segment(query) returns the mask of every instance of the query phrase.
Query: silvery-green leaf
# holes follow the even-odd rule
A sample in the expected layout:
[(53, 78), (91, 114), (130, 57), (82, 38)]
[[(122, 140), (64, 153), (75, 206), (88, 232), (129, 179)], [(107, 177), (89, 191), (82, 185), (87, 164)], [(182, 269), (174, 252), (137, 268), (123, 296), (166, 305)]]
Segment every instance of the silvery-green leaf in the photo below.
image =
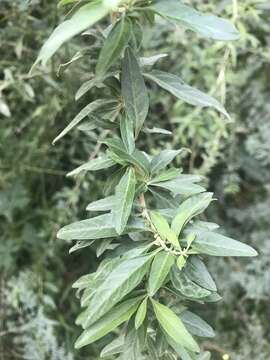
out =
[(56, 28), (42, 47), (39, 54), (35, 64), (41, 62), (44, 66), (48, 61), (58, 49), (61, 45), (74, 36), (82, 32), (86, 29), (91, 26), (105, 16), (109, 12), (108, 8), (101, 2), (83, 5), (70, 19), (65, 21)]
[(174, 288), (178, 291), (184, 296), (191, 299), (202, 299), (210, 295), (211, 293), (210, 291), (206, 289), (201, 287), (189, 279), (184, 270), (180, 271), (177, 266), (173, 266), (171, 271), (170, 274), (171, 280)]
[(248, 245), (245, 244), (228, 237), (224, 236), (220, 234), (208, 231), (201, 231), (196, 233), (196, 238), (193, 244), (193, 249), (201, 253), (213, 256), (230, 256), (249, 257), (253, 257), (258, 255), (257, 251)]
[(126, 321), (134, 314), (138, 307), (141, 297), (137, 297), (137, 298), (126, 301), (112, 309), (104, 316), (102, 317), (96, 322), (91, 326), (88, 327), (80, 336), (77, 340), (75, 344), (75, 348), (78, 349), (94, 342), (101, 338), (113, 330), (121, 324)]
[(147, 308), (147, 304), (148, 298), (146, 297), (142, 302), (139, 307), (136, 314), (135, 321), (135, 326), (136, 330), (142, 325), (146, 316)]
[(202, 260), (198, 256), (194, 255), (196, 256), (191, 256), (189, 257), (185, 267), (185, 271), (188, 277), (193, 281), (200, 286), (205, 288), (208, 290), (213, 291), (217, 291), (217, 288), (215, 283)]
[(141, 66), (152, 66), (158, 61), (163, 58), (168, 56), (168, 54), (158, 54), (156, 55), (155, 55), (147, 57), (141, 57), (139, 60)]
[(215, 334), (211, 326), (208, 324), (201, 318), (197, 315), (189, 311), (185, 311), (180, 314), (180, 317), (189, 332), (193, 335), (201, 337), (205, 337), (210, 338), (215, 336)]
[(157, 83), (161, 87), (168, 91), (175, 96), (180, 99), (192, 105), (202, 107), (212, 107), (223, 114), (230, 119), (229, 115), (221, 103), (211, 96), (184, 83), (181, 78), (173, 74), (172, 74), (157, 70), (153, 70), (152, 72), (144, 74), (147, 78)]
[(134, 152), (135, 148), (135, 142), (134, 137), (133, 124), (126, 114), (125, 114), (121, 117), (120, 121), (120, 125), (121, 137), (124, 144), (128, 153), (131, 154)]
[(150, 166), (151, 164), (151, 173), (154, 174), (162, 170), (169, 164), (173, 161), (176, 156), (182, 152), (182, 149), (178, 150), (164, 150), (162, 151), (157, 155), (153, 157)]
[(119, 183), (116, 188), (114, 200), (114, 205), (112, 209), (112, 215), (115, 228), (118, 234), (122, 234), (125, 229), (127, 223), (130, 216), (131, 211), (135, 194), (136, 178), (135, 173), (133, 168), (129, 168), (121, 179)]
[(126, 112), (129, 118), (133, 123), (134, 128), (135, 132), (135, 136), (137, 137), (142, 127), (148, 113), (149, 105), (149, 100), (147, 91), (138, 61), (132, 49), (128, 47), (125, 52), (125, 55), (122, 64), (122, 73), (121, 80), (122, 94), (124, 101)]
[(111, 159), (111, 158), (106, 155), (103, 155), (103, 156), (93, 159), (86, 163), (76, 168), (67, 174), (68, 177), (77, 175), (83, 171), (96, 171), (109, 168), (117, 164)]
[(135, 288), (139, 285), (149, 268), (153, 255), (149, 254), (135, 258), (129, 259), (123, 262), (112, 271), (101, 285), (96, 290), (87, 308), (85, 317), (82, 323), (83, 328), (87, 328), (92, 324), (93, 324), (111, 309), (116, 304), (120, 301)]
[(127, 45), (130, 37), (131, 25), (130, 21), (127, 17), (123, 16), (119, 21), (115, 23), (112, 29), (109, 33), (100, 52), (98, 60), (96, 67), (96, 71), (97, 77), (103, 76), (107, 71), (119, 58), (121, 54)]
[(86, 210), (89, 211), (110, 211), (115, 203), (115, 195), (107, 197), (103, 199), (102, 199), (92, 202), (87, 206)]
[(187, 349), (195, 352), (199, 352), (200, 350), (198, 345), (189, 333), (185, 327), (181, 320), (174, 312), (164, 305), (157, 302), (152, 299), (155, 314), (158, 321), (164, 330), (174, 341), (182, 346)]
[(155, 257), (152, 263), (149, 277), (148, 282), (148, 293), (151, 297), (155, 295), (155, 294), (162, 286), (169, 273), (171, 268), (175, 261), (175, 257), (168, 252), (162, 251), (155, 256)]
[(213, 15), (207, 15), (195, 10), (191, 7), (184, 5), (181, 1), (177, 0), (161, 0), (148, 7), (161, 16), (173, 21), (177, 24), (181, 25), (189, 29), (194, 31), (207, 38), (210, 38), (216, 40), (228, 41), (229, 40), (237, 40), (239, 37), (239, 33), (235, 27), (232, 22)]
[(182, 174), (177, 177), (171, 180), (162, 182), (164, 181), (155, 182), (151, 181), (151, 186), (160, 187), (167, 190), (171, 191), (174, 196), (181, 195), (188, 196), (198, 194), (205, 191), (205, 189), (201, 186), (196, 183), (202, 181), (202, 177), (197, 175), (190, 175)]
[(171, 225), (172, 229), (176, 234), (178, 237), (184, 225), (188, 222), (194, 217), (198, 215), (204, 211), (208, 206), (213, 199), (213, 193), (203, 193), (191, 197), (183, 202), (178, 208), (177, 210), (177, 214), (173, 220)]
[(117, 102), (114, 100), (102, 99), (98, 99), (89, 104), (83, 108), (69, 124), (53, 141), (53, 145), (54, 144), (60, 139), (64, 136), (72, 129), (77, 125), (87, 116), (101, 107), (110, 104), (114, 104)]
[[(91, 240), (118, 236), (118, 235), (115, 229), (113, 219), (111, 214), (105, 214), (96, 217), (76, 222), (68, 225), (59, 230), (56, 236), (60, 239), (69, 241), (72, 240)], [(142, 231), (146, 231), (145, 225), (143, 221), (139, 219), (131, 219), (126, 228), (124, 234), (131, 232)]]
[(114, 340), (103, 348), (101, 352), (100, 357), (103, 358), (115, 355), (120, 353), (123, 352), (124, 344), (125, 340), (125, 336), (123, 335), (119, 336), (117, 336), (115, 340)]

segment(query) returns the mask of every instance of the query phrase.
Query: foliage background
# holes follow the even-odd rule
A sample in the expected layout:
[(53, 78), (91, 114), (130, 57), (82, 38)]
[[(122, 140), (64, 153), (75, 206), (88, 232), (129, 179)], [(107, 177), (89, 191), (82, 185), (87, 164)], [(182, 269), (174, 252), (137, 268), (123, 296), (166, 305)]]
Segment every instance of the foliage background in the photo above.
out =
[[(73, 343), (79, 332), (73, 322), (80, 309), (70, 285), (80, 275), (95, 268), (97, 261), (91, 249), (69, 256), (66, 244), (56, 240), (55, 234), (61, 226), (86, 216), (85, 207), (90, 199), (97, 198), (101, 192), (104, 180), (92, 175), (73, 181), (65, 177), (66, 172), (82, 162), (96, 150), (96, 140), (101, 134), (94, 132), (86, 134), (74, 131), (56, 146), (51, 146), (51, 141), (72, 118), (79, 108), (74, 99), (75, 92), (83, 80), (87, 79), (92, 58), (87, 49), (89, 42), (87, 37), (77, 38), (57, 54), (48, 68), (40, 70), (32, 77), (28, 73), (42, 43), (64, 14), (56, 8), (55, 0), (0, 0), (0, 6), (0, 215), (0, 269), (1, 273), (0, 306), (0, 359), (14, 359), (47, 360), (98, 359), (98, 344), (80, 352), (74, 352)], [(159, 147), (176, 148), (185, 146), (193, 150), (182, 159), (185, 170), (206, 175), (210, 190), (214, 191), (219, 201), (210, 207), (211, 218), (222, 225), (228, 234), (254, 246), (260, 253), (259, 257), (248, 261), (225, 259), (211, 260), (210, 266), (218, 281), (223, 301), (218, 304), (196, 309), (216, 328), (217, 336), (213, 341), (204, 343), (204, 347), (212, 351), (214, 359), (220, 359), (227, 353), (234, 360), (254, 359), (265, 360), (270, 358), (269, 318), (270, 274), (270, 196), (270, 105), (269, 101), (270, 81), (270, 6), (268, 1), (254, 0), (223, 0), (207, 1), (191, 0), (186, 2), (203, 11), (209, 11), (233, 19), (241, 33), (241, 41), (225, 44), (205, 41), (193, 34), (160, 21), (154, 28), (146, 30), (144, 44), (145, 54), (167, 53), (168, 57), (159, 62), (159, 67), (179, 75), (188, 83), (211, 93), (225, 103), (235, 122), (227, 125), (215, 112), (196, 110), (172, 98), (161, 90), (152, 91), (150, 124), (172, 130), (173, 136), (146, 135), (140, 147), (146, 146), (156, 153)], [(69, 66), (61, 66), (80, 50), (83, 44), (85, 49), (83, 57)]]

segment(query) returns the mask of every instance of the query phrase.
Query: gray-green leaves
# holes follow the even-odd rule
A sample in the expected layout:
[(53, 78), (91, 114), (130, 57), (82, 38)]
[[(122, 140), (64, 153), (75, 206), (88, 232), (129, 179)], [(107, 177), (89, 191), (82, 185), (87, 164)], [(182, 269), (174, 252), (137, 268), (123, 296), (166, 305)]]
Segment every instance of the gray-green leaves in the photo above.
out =
[(136, 310), (138, 308), (139, 302), (141, 298), (133, 298), (135, 299), (128, 300), (119, 305), (113, 309), (107, 314), (94, 324), (85, 330), (76, 341), (75, 346), (77, 349), (92, 343), (92, 342), (96, 341), (130, 318)]
[(194, 352), (199, 352), (200, 350), (196, 342), (188, 332), (179, 317), (171, 310), (167, 307), (153, 300), (152, 301), (153, 305), (155, 314), (159, 323), (166, 333), (177, 343), (181, 345), (187, 349)]
[(194, 249), (201, 253), (210, 255), (215, 256), (228, 256), (251, 257), (259, 255), (256, 250), (249, 246), (233, 239), (214, 232), (206, 231), (200, 231), (202, 232), (197, 232), (195, 242), (194, 240), (193, 247)]
[[(115, 225), (111, 214), (105, 214), (93, 218), (76, 222), (71, 224), (64, 227), (57, 233), (57, 237), (64, 240), (92, 240), (102, 238), (107, 238), (117, 236), (118, 234), (115, 229)], [(143, 220), (135, 219), (137, 220), (131, 220), (125, 229), (123, 233), (128, 234), (126, 233), (146, 230)]]
[(148, 290), (149, 296), (154, 296), (155, 294), (163, 284), (175, 260), (174, 256), (168, 252), (162, 251), (156, 255), (152, 264), (148, 283)]
[(120, 182), (116, 188), (115, 197), (115, 201), (112, 212), (113, 220), (117, 233), (120, 234), (124, 231), (125, 228), (130, 215), (133, 203), (135, 192), (136, 180), (135, 173), (133, 168), (129, 168), (124, 175), (120, 181)]
[(128, 43), (130, 36), (131, 24), (128, 18), (122, 16), (122, 19), (117, 22), (112, 29), (109, 34), (105, 41), (103, 46), (100, 52), (96, 68), (96, 75), (101, 78), (111, 66), (116, 62)]
[(101, 285), (96, 290), (89, 304), (82, 322), (83, 327), (87, 328), (110, 310), (116, 304), (134, 289), (142, 280), (149, 268), (153, 255), (146, 255), (140, 257), (124, 261), (112, 271)]
[(53, 144), (54, 144), (60, 139), (64, 136), (72, 129), (77, 125), (87, 116), (101, 107), (107, 105), (111, 105), (116, 103), (116, 101), (115, 100), (107, 99), (98, 99), (84, 107), (76, 116), (64, 130), (53, 140)]
[(122, 93), (127, 114), (130, 120), (133, 124), (135, 132), (135, 136), (137, 137), (142, 127), (148, 113), (149, 105), (149, 100), (147, 91), (141, 71), (138, 61), (132, 49), (128, 47), (125, 52), (125, 54), (122, 65), (122, 75), (121, 79)]
[(175, 96), (180, 99), (192, 105), (202, 107), (212, 107), (223, 114), (228, 118), (230, 118), (227, 112), (221, 103), (212, 97), (184, 83), (180, 78), (175, 75), (157, 70), (154, 70), (150, 73), (146, 73), (145, 76), (151, 80), (155, 82), (161, 87), (168, 91)]
[(178, 0), (161, 0), (148, 7), (158, 14), (174, 22), (198, 33), (207, 38), (226, 41), (231, 40), (235, 40), (239, 38), (239, 34), (233, 24), (227, 20), (211, 15), (206, 15), (199, 12), (194, 9), (183, 4)]
[(104, 6), (101, 2), (83, 5), (76, 13), (75, 13), (71, 19), (65, 21), (57, 27), (43, 46), (37, 59), (35, 63), (41, 62), (44, 66), (51, 57), (58, 49), (62, 44), (74, 36), (80, 33), (92, 25), (105, 16), (108, 12), (108, 8)]
[(177, 210), (177, 214), (173, 220), (172, 223), (172, 228), (174, 232), (175, 232), (177, 236), (179, 235), (183, 227), (189, 220), (195, 216), (196, 216), (203, 212), (208, 206), (212, 200), (213, 194), (211, 193), (202, 193), (204, 194), (199, 194), (188, 199), (181, 204)]

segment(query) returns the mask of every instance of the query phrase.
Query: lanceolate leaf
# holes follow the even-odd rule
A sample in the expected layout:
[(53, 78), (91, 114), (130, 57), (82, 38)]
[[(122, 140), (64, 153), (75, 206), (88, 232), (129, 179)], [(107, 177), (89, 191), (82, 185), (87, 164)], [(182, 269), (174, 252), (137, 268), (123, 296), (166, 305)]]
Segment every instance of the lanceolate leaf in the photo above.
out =
[(222, 104), (211, 96), (204, 93), (184, 83), (180, 78), (173, 74), (168, 73), (156, 70), (154, 70), (150, 73), (146, 73), (145, 76), (149, 79), (157, 83), (161, 87), (168, 91), (175, 96), (180, 99), (192, 105), (202, 107), (212, 107), (223, 114), (230, 119), (230, 117), (225, 109)]
[(147, 91), (141, 71), (138, 62), (134, 53), (132, 49), (128, 47), (125, 52), (125, 54), (122, 65), (122, 73), (121, 77), (122, 95), (124, 100), (125, 106), (126, 111), (129, 118), (133, 123), (135, 131), (136, 138), (142, 127), (147, 115), (149, 107), (149, 100)]
[(187, 298), (196, 299), (201, 299), (206, 297), (210, 295), (211, 293), (210, 291), (206, 289), (201, 287), (189, 279), (184, 270), (180, 271), (175, 265), (170, 273), (171, 280), (174, 287), (174, 288)]
[(88, 211), (111, 211), (115, 203), (115, 195), (107, 197), (106, 198), (95, 201), (89, 204), (86, 209)]
[(115, 197), (115, 202), (112, 211), (113, 222), (114, 222), (117, 233), (120, 234), (124, 231), (130, 215), (133, 203), (135, 192), (136, 180), (135, 173), (133, 168), (129, 168), (124, 175), (116, 188)]
[(135, 328), (138, 329), (143, 323), (145, 319), (147, 310), (147, 304), (148, 298), (146, 297), (142, 302), (139, 307), (136, 314), (135, 321)]
[[(113, 237), (118, 235), (115, 229), (113, 218), (111, 214), (105, 214), (89, 219), (76, 222), (71, 224), (64, 227), (57, 233), (57, 238), (69, 241), (72, 240), (87, 240), (103, 238)], [(124, 234), (131, 232), (142, 231), (146, 230), (144, 222), (142, 220), (136, 219), (137, 220), (132, 219), (127, 226), (124, 232)]]
[(166, 278), (169, 273), (171, 268), (174, 263), (175, 259), (173, 255), (172, 255), (168, 252), (162, 251), (157, 254), (154, 259), (151, 266), (150, 274), (148, 282), (148, 293), (151, 297), (155, 295), (155, 294), (160, 288), (163, 284)]
[(177, 343), (181, 345), (190, 351), (199, 352), (200, 350), (196, 342), (195, 341), (186, 329), (179, 317), (171, 310), (167, 307), (153, 300), (152, 300), (154, 311), (158, 321), (166, 333)]
[(175, 157), (180, 153), (182, 152), (181, 148), (180, 150), (164, 150), (159, 153), (160, 154), (154, 157), (153, 158), (151, 162), (151, 173), (154, 174), (165, 168), (168, 164), (172, 162)]
[(109, 157), (105, 155), (104, 156), (90, 160), (90, 161), (80, 166), (67, 174), (67, 176), (73, 176), (77, 175), (83, 171), (96, 171), (109, 168), (117, 164)]
[(165, 240), (167, 239), (173, 246), (179, 249), (180, 247), (177, 236), (176, 235), (172, 230), (169, 225), (167, 221), (162, 215), (157, 212), (151, 212), (150, 216), (154, 226), (162, 239)]
[(83, 83), (76, 93), (75, 98), (75, 100), (78, 100), (85, 94), (94, 87), (97, 87), (102, 85), (104, 80), (105, 80), (109, 77), (110, 77), (115, 73), (108, 73), (101, 77), (95, 77)]
[(60, 139), (64, 136), (72, 129), (77, 125), (87, 116), (101, 107), (110, 104), (114, 104), (118, 103), (114, 100), (103, 99), (99, 99), (89, 104), (80, 111), (77, 115), (63, 131), (53, 140), (53, 144), (54, 144)]
[(103, 358), (115, 355), (120, 353), (123, 352), (124, 345), (125, 341), (125, 336), (123, 335), (119, 335), (121, 336), (116, 336), (118, 337), (102, 349), (100, 356), (102, 358)]
[(83, 327), (86, 328), (88, 327), (100, 318), (112, 308), (116, 304), (134, 289), (141, 281), (147, 272), (149, 268), (153, 255), (151, 254), (127, 260), (122, 263), (112, 271), (101, 285), (97, 288), (95, 293), (91, 300), (87, 309), (85, 318), (83, 322)]
[(135, 148), (134, 134), (133, 125), (132, 121), (130, 120), (126, 114), (124, 114), (121, 118), (120, 123), (121, 137), (124, 144), (128, 153), (131, 154), (134, 152)]
[(108, 13), (109, 9), (101, 2), (95, 3), (97, 2), (83, 5), (76, 13), (75, 13), (71, 19), (65, 21), (57, 27), (43, 46), (35, 63), (41, 62), (44, 66), (51, 57), (58, 49), (62, 44), (74, 36), (80, 33), (95, 23), (102, 18)]
[(122, 52), (125, 48), (129, 40), (130, 36), (130, 31), (131, 25), (130, 21), (127, 17), (123, 16), (122, 19), (117, 22), (112, 29), (109, 34), (105, 41), (100, 53), (97, 64), (96, 69), (96, 73), (97, 77), (103, 76), (106, 72), (118, 59)]
[(177, 210), (177, 214), (173, 220), (172, 223), (172, 229), (176, 234), (178, 237), (184, 225), (193, 218), (193, 217), (198, 215), (204, 211), (208, 206), (212, 200), (213, 194), (211, 193), (202, 193), (204, 194), (199, 194), (195, 196), (193, 196), (186, 200), (181, 204)]
[(150, 185), (153, 186), (162, 188), (171, 191), (174, 196), (178, 195), (182, 195), (187, 196), (194, 195), (205, 191), (205, 189), (201, 186), (196, 183), (202, 181), (202, 177), (197, 175), (188, 175), (184, 174), (178, 176), (172, 180), (161, 182), (157, 182), (151, 181)]
[(210, 338), (215, 336), (215, 334), (211, 326), (205, 322), (205, 321), (195, 314), (189, 311), (185, 311), (180, 314), (180, 317), (189, 332), (193, 335), (201, 337), (206, 337)]
[(134, 314), (138, 307), (141, 297), (139, 297), (129, 300), (128, 300), (117, 306), (110, 311), (104, 316), (94, 324), (85, 330), (77, 340), (75, 344), (75, 348), (78, 349), (82, 347), (92, 343), (96, 341), (110, 332), (121, 324), (126, 321)]
[(208, 290), (213, 291), (217, 291), (217, 288), (215, 283), (202, 260), (198, 256), (194, 255), (196, 256), (191, 256), (189, 257), (185, 267), (185, 272), (190, 279), (200, 286), (203, 287)]
[(245, 244), (228, 237), (224, 236), (220, 234), (208, 231), (202, 231), (196, 233), (196, 238), (193, 244), (193, 248), (197, 251), (204, 254), (215, 256), (229, 256), (250, 257), (257, 256), (258, 254), (256, 250), (249, 246)]
[(157, 2), (149, 7), (151, 9), (160, 15), (170, 20), (172, 20), (176, 23), (186, 27), (194, 31), (207, 38), (226, 41), (231, 40), (236, 40), (239, 38), (239, 34), (233, 24), (229, 21), (216, 16), (203, 14), (190, 7), (183, 4), (178, 0), (162, 0)]

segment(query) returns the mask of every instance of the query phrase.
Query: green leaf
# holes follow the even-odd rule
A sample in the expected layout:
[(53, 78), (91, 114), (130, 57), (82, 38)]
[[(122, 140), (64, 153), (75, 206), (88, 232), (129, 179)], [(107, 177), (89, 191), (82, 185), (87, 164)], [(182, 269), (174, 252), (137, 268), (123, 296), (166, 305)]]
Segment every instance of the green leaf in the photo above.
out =
[(171, 191), (174, 196), (181, 195), (188, 196), (197, 194), (205, 191), (205, 189), (201, 186), (196, 184), (196, 183), (201, 181), (203, 177), (196, 175), (190, 175), (182, 174), (184, 175), (179, 175), (179, 176), (172, 180), (159, 182), (155, 182), (151, 181), (151, 186), (160, 187), (165, 189)]
[(124, 335), (120, 335), (122, 336), (117, 336), (115, 340), (114, 340), (102, 349), (100, 356), (102, 358), (103, 358), (115, 355), (120, 353), (123, 352), (124, 345), (125, 339)]
[(122, 94), (124, 101), (126, 111), (129, 118), (133, 123), (134, 128), (135, 132), (135, 137), (137, 137), (142, 127), (148, 113), (149, 105), (149, 100), (147, 91), (142, 73), (139, 65), (135, 55), (132, 49), (128, 47), (125, 52), (125, 55), (122, 64), (121, 86), (122, 90)]
[(195, 314), (189, 311), (185, 311), (180, 314), (181, 319), (189, 332), (193, 335), (201, 337), (205, 337), (210, 338), (214, 337), (215, 335), (214, 331), (210, 325), (205, 322), (205, 321)]
[(101, 107), (109, 104), (113, 104), (117, 102), (114, 100), (103, 99), (99, 99), (95, 101), (94, 101), (83, 108), (70, 123), (53, 141), (53, 145), (54, 144), (60, 139), (64, 136), (72, 129), (77, 125), (87, 116)]
[(97, 77), (102, 77), (115, 62), (116, 62), (127, 45), (130, 37), (131, 25), (130, 21), (127, 17), (123, 16), (119, 21), (115, 23), (107, 38), (106, 38), (103, 46), (100, 52), (98, 60), (96, 67), (96, 71)]
[(120, 301), (135, 288), (138, 286), (148, 271), (153, 255), (149, 253), (149, 255), (142, 256), (135, 258), (129, 259), (123, 262), (112, 271), (101, 285), (96, 289), (95, 293), (90, 302), (87, 309), (85, 318), (82, 324), (84, 328), (88, 327), (100, 318), (112, 308), (116, 304)]
[(112, 211), (112, 215), (116, 230), (119, 235), (124, 231), (130, 215), (132, 207), (135, 194), (136, 178), (135, 173), (133, 168), (129, 168), (121, 179), (119, 183), (116, 188), (114, 205)]
[(101, 156), (101, 157), (93, 159), (86, 163), (76, 168), (67, 174), (68, 177), (73, 176), (75, 176), (79, 174), (83, 171), (96, 171), (109, 168), (117, 164), (111, 159), (111, 158), (106, 155)]
[(106, 198), (95, 201), (89, 204), (86, 209), (88, 211), (110, 211), (113, 207), (115, 203), (115, 195), (107, 197)]
[(224, 236), (220, 234), (208, 231), (201, 231), (196, 233), (196, 238), (193, 244), (193, 249), (201, 253), (213, 256), (230, 256), (249, 257), (253, 257), (258, 255), (257, 251), (251, 247), (245, 244), (228, 237)]
[(37, 59), (34, 65), (41, 62), (44, 67), (47, 62), (53, 55), (58, 49), (61, 45), (74, 36), (80, 33), (104, 17), (109, 11), (107, 7), (103, 3), (99, 2), (98, 3), (94, 2), (83, 6), (73, 15), (71, 19), (65, 21), (56, 28), (42, 47), (39, 54)]
[(210, 291), (206, 289), (201, 287), (189, 279), (184, 270), (180, 271), (177, 266), (173, 266), (171, 271), (170, 273), (170, 277), (174, 288), (178, 291), (184, 296), (191, 299), (199, 299), (204, 298), (210, 295), (211, 293)]
[(150, 274), (148, 282), (148, 292), (149, 296), (153, 297), (155, 294), (162, 286), (169, 273), (171, 268), (175, 261), (175, 259), (173, 255), (172, 255), (168, 252), (162, 251), (157, 254), (154, 259), (151, 266)]
[(163, 58), (168, 56), (168, 54), (164, 54), (166, 53), (162, 54), (159, 54), (147, 57), (142, 57), (138, 60), (140, 60), (140, 66), (152, 66), (158, 61)]
[(102, 85), (104, 81), (105, 80), (115, 74), (113, 73), (108, 73), (103, 76), (97, 77), (95, 77), (83, 83), (76, 93), (75, 98), (76, 102), (78, 100), (90, 90), (94, 87), (98, 87)]
[(187, 349), (195, 352), (199, 352), (200, 350), (198, 345), (186, 329), (179, 317), (171, 310), (167, 307), (157, 302), (152, 299), (154, 310), (156, 316), (158, 321), (166, 333), (177, 343), (181, 345)]
[(158, 175), (151, 179), (151, 181), (147, 184), (151, 185), (153, 182), (153, 184), (161, 182), (165, 182), (174, 179), (180, 175), (181, 170), (176, 168), (171, 168), (162, 172)]
[(148, 174), (150, 166), (149, 167), (149, 162), (146, 156), (140, 151), (136, 149), (134, 150), (132, 154), (128, 153), (125, 146), (123, 142), (120, 138), (115, 137), (115, 138), (108, 139), (102, 142), (105, 144), (109, 147), (110, 150), (124, 162), (130, 163), (139, 169), (146, 174)]
[(202, 287), (203, 287), (208, 290), (213, 291), (217, 291), (217, 288), (215, 283), (213, 279), (207, 269), (207, 268), (203, 262), (199, 257), (200, 256), (190, 256), (187, 262), (185, 267), (185, 271), (188, 277), (197, 284)]
[(168, 164), (172, 162), (175, 157), (182, 152), (182, 149), (178, 150), (164, 150), (160, 152), (157, 156), (154, 156), (151, 162), (151, 173), (153, 174), (157, 173), (165, 168)]
[(185, 267), (186, 263), (186, 257), (185, 259), (184, 255), (180, 255), (177, 259), (177, 266), (180, 271)]
[(204, 193), (193, 196), (186, 200), (181, 204), (177, 210), (177, 214), (173, 220), (171, 225), (172, 229), (176, 234), (178, 237), (185, 224), (187, 223), (194, 217), (198, 215), (204, 211), (208, 206), (212, 200), (213, 194), (211, 193)]
[[(115, 225), (111, 214), (105, 214), (93, 218), (75, 222), (64, 227), (56, 234), (59, 239), (70, 241), (71, 240), (91, 240), (118, 236), (118, 235), (115, 229)], [(143, 221), (138, 219), (131, 219), (126, 228), (124, 234), (131, 232), (143, 231), (147, 230)]]
[(84, 331), (77, 340), (75, 344), (75, 348), (78, 349), (94, 342), (98, 340), (113, 330), (121, 324), (126, 321), (130, 319), (130, 317), (134, 314), (138, 307), (141, 297), (139, 297), (129, 300), (128, 300), (117, 306), (110, 311), (98, 321)]
[(153, 223), (158, 233), (163, 240), (167, 239), (173, 246), (179, 249), (180, 247), (178, 239), (176, 235), (172, 230), (169, 225), (166, 219), (160, 214), (152, 211), (150, 214), (151, 218), (151, 220)]
[(159, 86), (168, 91), (173, 95), (182, 100), (194, 106), (205, 107), (212, 107), (223, 114), (230, 119), (229, 115), (221, 103), (211, 96), (204, 93), (184, 83), (182, 79), (173, 74), (172, 74), (157, 70), (154, 70), (150, 73), (143, 74), (149, 79), (157, 83)]
[(171, 338), (168, 334), (165, 333), (165, 337), (168, 343), (172, 348), (181, 358), (181, 360), (195, 360), (194, 356), (191, 356), (189, 352), (182, 346)]
[(135, 325), (136, 331), (142, 325), (145, 319), (147, 311), (147, 304), (148, 298), (146, 297), (142, 302), (139, 307), (136, 314), (135, 321)]
[(183, 26), (198, 33), (204, 37), (222, 41), (235, 40), (239, 39), (239, 33), (236, 29), (234, 25), (229, 21), (213, 15), (206, 15), (190, 7), (183, 4), (177, 0), (161, 0), (148, 7), (158, 14)]
[(131, 154), (134, 152), (135, 148), (134, 134), (133, 130), (133, 126), (132, 122), (125, 113), (121, 118), (120, 122), (120, 126), (121, 136), (123, 142), (128, 153)]

